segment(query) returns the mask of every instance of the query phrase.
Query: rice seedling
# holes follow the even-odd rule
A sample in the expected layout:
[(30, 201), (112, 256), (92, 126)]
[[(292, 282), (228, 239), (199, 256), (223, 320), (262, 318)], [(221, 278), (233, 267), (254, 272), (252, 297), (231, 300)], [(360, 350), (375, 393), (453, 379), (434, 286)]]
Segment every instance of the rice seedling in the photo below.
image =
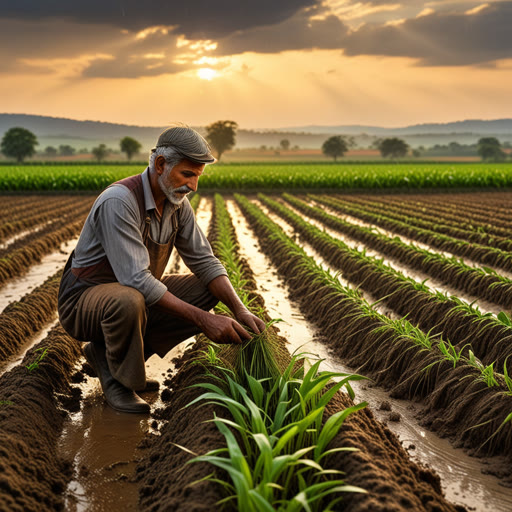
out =
[(45, 357), (48, 351), (48, 348), (38, 348), (33, 352), (37, 352), (41, 351), (41, 353), (37, 356), (36, 360), (29, 364), (24, 366), (27, 368), (28, 372), (31, 372), (39, 368), (39, 365)]
[[(366, 492), (359, 488), (348, 486), (339, 478), (331, 478), (340, 472), (325, 470), (321, 464), (322, 459), (337, 451), (353, 451), (349, 447), (326, 451), (327, 445), (339, 431), (348, 416), (367, 405), (362, 403), (338, 412), (330, 417), (323, 424), (323, 414), (326, 406), (335, 394), (344, 387), (353, 395), (349, 381), (363, 378), (356, 375), (318, 371), (321, 361), (314, 362), (305, 374), (298, 363), (306, 354), (295, 354), (281, 377), (275, 380), (269, 392), (265, 393), (263, 384), (266, 379), (256, 379), (247, 373), (247, 389), (226, 374), (228, 392), (215, 384), (205, 383), (196, 385), (208, 391), (188, 405), (205, 400), (227, 409), (234, 420), (218, 417), (213, 420), (226, 439), (227, 448), (213, 451), (191, 460), (209, 462), (227, 471), (232, 481), (223, 485), (228, 493), (227, 501), (236, 499), (238, 510), (291, 510), (299, 503), (306, 503), (310, 510), (326, 510), (339, 498), (326, 505), (321, 501), (330, 494), (342, 492)], [(333, 377), (341, 377), (340, 381), (328, 388)], [(239, 443), (228, 426), (237, 432)]]

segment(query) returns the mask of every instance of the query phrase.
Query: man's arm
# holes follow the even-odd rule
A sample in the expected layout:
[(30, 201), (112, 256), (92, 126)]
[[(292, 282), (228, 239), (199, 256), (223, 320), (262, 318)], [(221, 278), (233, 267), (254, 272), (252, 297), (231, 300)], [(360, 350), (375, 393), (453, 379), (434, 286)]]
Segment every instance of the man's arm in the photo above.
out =
[[(210, 313), (184, 301), (169, 292), (165, 292), (163, 296), (155, 305), (172, 315), (197, 325), (206, 336), (216, 343), (239, 343), (251, 339), (251, 335), (235, 320), (226, 316)], [(231, 284), (226, 276), (219, 276), (212, 281), (213, 285), (210, 291), (213, 295), (221, 300), (221, 296), (236, 309), (233, 314), (257, 333), (262, 332), (265, 327), (264, 322), (250, 313), (237, 296)], [(228, 284), (217, 280), (226, 280)]]
[(207, 337), (217, 343), (233, 343), (240, 344), (245, 340), (249, 340), (251, 336), (238, 321), (242, 322), (256, 333), (262, 332), (265, 328), (264, 322), (250, 313), (240, 300), (237, 295), (227, 277), (222, 275), (211, 281), (208, 287), (212, 294), (227, 305), (235, 316), (237, 320), (228, 317), (207, 312), (180, 299), (167, 291), (155, 305), (174, 316), (184, 319), (198, 326)]

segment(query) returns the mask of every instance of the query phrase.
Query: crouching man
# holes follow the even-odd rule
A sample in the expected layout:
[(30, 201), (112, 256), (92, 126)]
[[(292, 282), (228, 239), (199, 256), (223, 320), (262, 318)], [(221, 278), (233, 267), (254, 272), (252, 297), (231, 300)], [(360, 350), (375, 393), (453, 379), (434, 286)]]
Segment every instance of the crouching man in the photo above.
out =
[[(133, 413), (149, 413), (149, 406), (136, 392), (158, 389), (158, 381), (146, 380), (145, 361), (155, 353), (162, 357), (178, 343), (200, 332), (217, 343), (240, 343), (252, 337), (242, 324), (259, 334), (265, 327), (264, 322), (250, 313), (237, 296), (220, 261), (215, 257), (205, 236), (197, 225), (187, 194), (197, 190), (199, 179), (206, 165), (215, 161), (207, 142), (194, 130), (178, 123), (164, 131), (152, 151), (147, 169), (140, 174), (126, 178), (111, 185), (97, 198), (86, 220), (77, 245), (66, 265), (60, 285), (58, 310), (61, 323), (67, 332), (77, 340), (90, 342), (84, 346), (85, 357), (98, 375), (107, 403), (117, 411)], [(162, 276), (174, 246), (192, 274)], [(219, 300), (228, 306), (236, 320), (208, 312)]]

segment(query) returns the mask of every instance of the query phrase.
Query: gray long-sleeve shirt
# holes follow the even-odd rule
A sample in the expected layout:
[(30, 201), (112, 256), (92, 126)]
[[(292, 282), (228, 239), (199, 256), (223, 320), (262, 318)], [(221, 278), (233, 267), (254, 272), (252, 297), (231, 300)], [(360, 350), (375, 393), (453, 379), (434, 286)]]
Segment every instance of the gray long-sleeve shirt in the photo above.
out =
[[(72, 268), (83, 268), (99, 263), (106, 255), (119, 283), (135, 288), (143, 294), (147, 307), (159, 301), (167, 290), (166, 286), (152, 275), (149, 269), (149, 255), (143, 241), (143, 227), (144, 223), (134, 195), (124, 185), (113, 185), (105, 190), (96, 200), (86, 220), (76, 247), (72, 264)], [(187, 198), (177, 208), (166, 200), (161, 220), (157, 214), (156, 205), (149, 181), (149, 172), (147, 168), (142, 174), (142, 179), (146, 211), (151, 220), (150, 235), (153, 240), (159, 243), (167, 243), (172, 233), (171, 217), (175, 209), (180, 207), (178, 231), (175, 242), (175, 247), (189, 269), (206, 285), (213, 279), (221, 275), (227, 275), (226, 271), (218, 259), (213, 255), (210, 244), (196, 222), (193, 210)]]

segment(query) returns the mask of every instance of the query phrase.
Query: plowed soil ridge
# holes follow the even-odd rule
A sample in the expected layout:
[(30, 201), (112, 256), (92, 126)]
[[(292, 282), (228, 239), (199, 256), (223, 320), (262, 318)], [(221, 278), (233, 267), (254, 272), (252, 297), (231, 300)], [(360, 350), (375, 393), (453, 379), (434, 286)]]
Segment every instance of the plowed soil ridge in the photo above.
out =
[[(69, 382), (74, 365), (80, 354), (79, 344), (57, 327), (37, 346), (28, 351), (22, 363), (0, 377), (0, 510), (26, 512), (39, 512), (43, 510), (64, 510), (63, 492), (71, 475), (71, 465), (57, 457), (57, 443), (66, 414), (55, 396), (59, 395), (69, 400), (70, 394)], [(29, 371), (26, 366), (38, 360), (44, 349), (49, 349), (37, 368)]]
[(16, 352), (18, 348), (28, 337), (32, 335), (38, 330), (54, 316), (57, 305), (57, 297), (62, 271), (62, 269), (46, 280), (43, 284), (24, 296), (21, 300), (9, 304), (0, 315), (0, 364), (8, 357)]

